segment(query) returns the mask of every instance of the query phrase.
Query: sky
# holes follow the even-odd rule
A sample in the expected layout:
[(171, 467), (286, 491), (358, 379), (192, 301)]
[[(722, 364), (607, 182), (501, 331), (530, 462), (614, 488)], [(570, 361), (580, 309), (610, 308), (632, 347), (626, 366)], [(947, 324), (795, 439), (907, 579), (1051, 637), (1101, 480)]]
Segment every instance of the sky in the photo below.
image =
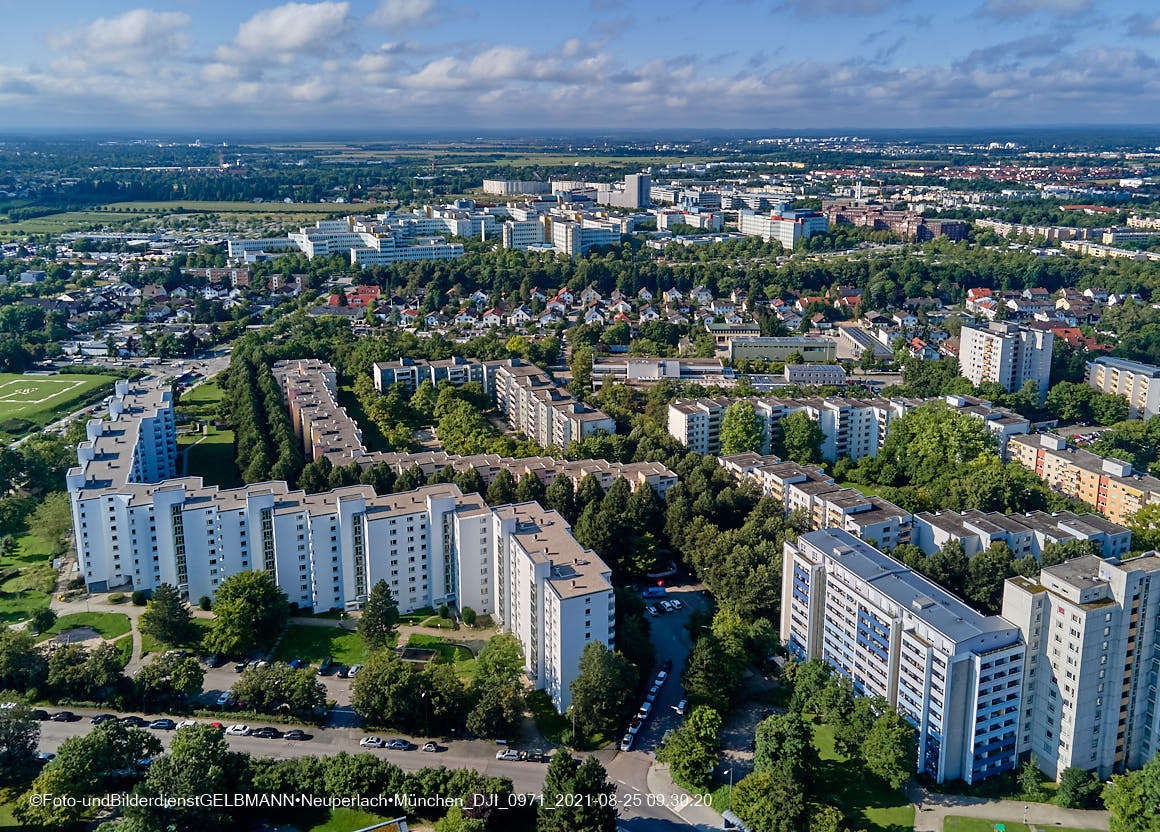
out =
[(332, 131), (693, 129), (761, 130), (1160, 124), (1160, 5), (1154, 0), (730, 0), (569, 0), (462, 2), (458, 0), (340, 0), (276, 3), (247, 0), (177, 0), (148, 7), (111, 0), (0, 0), (0, 129), (127, 130), (220, 132), (262, 129), (320, 134)]

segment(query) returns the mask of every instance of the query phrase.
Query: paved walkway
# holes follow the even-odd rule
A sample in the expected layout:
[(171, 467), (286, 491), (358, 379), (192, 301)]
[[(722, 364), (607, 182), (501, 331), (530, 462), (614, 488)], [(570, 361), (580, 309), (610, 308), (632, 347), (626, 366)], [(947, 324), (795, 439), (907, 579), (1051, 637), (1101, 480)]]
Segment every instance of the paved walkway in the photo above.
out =
[(646, 784), (649, 792), (664, 799), (666, 806), (676, 814), (688, 825), (701, 829), (724, 829), (724, 822), (722, 816), (711, 808), (697, 803), (687, 791), (674, 783), (669, 774), (669, 764), (654, 762), (647, 771)]
[(1007, 800), (983, 799), (930, 793), (913, 784), (907, 790), (907, 795), (916, 806), (915, 832), (954, 832), (954, 825), (945, 826), (947, 816), (959, 816), (1013, 823), (1028, 823), (1034, 830), (1048, 830), (1059, 826), (1088, 830), (1108, 830), (1109, 812), (1101, 810), (1077, 810), (1065, 809), (1049, 804)]

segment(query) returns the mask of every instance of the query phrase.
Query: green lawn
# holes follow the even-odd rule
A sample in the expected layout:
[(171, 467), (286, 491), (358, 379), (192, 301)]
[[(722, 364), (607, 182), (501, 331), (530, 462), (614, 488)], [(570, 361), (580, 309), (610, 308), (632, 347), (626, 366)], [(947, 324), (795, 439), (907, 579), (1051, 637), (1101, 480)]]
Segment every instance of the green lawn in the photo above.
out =
[(46, 496), (27, 520), (25, 530), (16, 536), (12, 551), (0, 557), (0, 623), (13, 623), (30, 617), (35, 611), (47, 607), (58, 576), (52, 568), (52, 559), (65, 551), (65, 536), (71, 528), (71, 517), (68, 496), (63, 493), (54, 493)]
[(296, 658), (304, 660), (312, 664), (316, 664), (329, 655), (337, 664), (364, 664), (370, 652), (357, 632), (335, 627), (300, 625), (291, 624), (288, 628), (273, 656), (273, 660), (288, 661)]
[(209, 419), (217, 415), (217, 405), (223, 400), (224, 392), (215, 377), (204, 382), (182, 393), (175, 409), (181, 415), (185, 415), (197, 419)]
[(474, 656), (468, 648), (458, 645), (451, 644), (438, 637), (424, 634), (411, 634), (406, 646), (425, 649), (434, 649), (440, 660), (453, 663), (459, 676), (470, 679), (474, 677), (475, 666), (476, 662)]
[(434, 614), (434, 609), (427, 607), (415, 611), (411, 613), (400, 615), (398, 621), (399, 625), (420, 625)]
[(142, 639), (142, 655), (153, 653), (163, 652), (169, 649), (178, 647), (199, 650), (203, 640), (212, 625), (211, 619), (195, 618), (191, 622), (195, 629), (192, 637), (183, 644), (169, 645), (159, 641), (149, 634), (141, 633)]
[(0, 373), (0, 442), (6, 443), (48, 424), (89, 402), (95, 401), (108, 393), (117, 377), (109, 375), (96, 375), (68, 373), (47, 376)]
[(42, 641), (66, 630), (82, 627), (91, 627), (105, 639), (116, 639), (130, 632), (131, 626), (128, 616), (122, 613), (83, 612), (70, 614), (59, 617), (51, 628), (46, 633), (42, 633), (38, 639)]
[(187, 475), (202, 477), (206, 485), (217, 485), (223, 488), (236, 488), (244, 484), (237, 471), (235, 459), (234, 430), (220, 430), (210, 425), (207, 435), (195, 434), (181, 434), (178, 438), (178, 454), (188, 449)]
[(884, 488), (873, 485), (866, 485), (849, 481), (838, 483), (841, 487), (852, 488), (859, 491), (866, 496), (882, 496), (885, 490)]
[(13, 816), (13, 812), (18, 797), (26, 790), (29, 783), (27, 781), (22, 785), (14, 785), (6, 784), (0, 787), (0, 832), (20, 832), (26, 828), (17, 822)]
[(101, 208), (113, 211), (122, 211), (135, 210), (153, 213), (171, 213), (180, 208), (187, 212), (226, 212), (282, 214), (287, 213), (346, 214), (357, 213), (357, 207), (350, 204), (318, 203), (299, 203), (236, 201), (210, 201), (181, 200), (177, 201), (136, 201), (112, 203)]
[(114, 645), (117, 649), (123, 666), (128, 664), (132, 657), (132, 635), (125, 635), (115, 641)]
[(443, 629), (454, 629), (455, 622), (449, 618), (444, 618), (437, 615), (432, 615), (421, 622), (420, 626)]
[[(946, 816), (944, 823), (944, 832), (996, 832), (996, 822), (988, 820), (958, 816)], [(1002, 822), (1004, 827), (1004, 832), (1029, 832), (1029, 827), (1019, 822)], [(1050, 827), (1057, 832), (1061, 831), (1056, 827)]]
[(846, 813), (848, 828), (871, 832), (900, 832), (914, 829), (914, 808), (900, 792), (893, 790), (875, 777), (868, 775), (860, 762), (851, 760), (835, 750), (832, 728), (824, 724), (814, 726), (814, 744), (818, 751), (821, 762), (818, 779), (818, 793), (826, 796)]
[(323, 822), (316, 825), (298, 827), (304, 832), (351, 832), (389, 820), (394, 818), (354, 810), (346, 808), (335, 808), (330, 810), (328, 818)]

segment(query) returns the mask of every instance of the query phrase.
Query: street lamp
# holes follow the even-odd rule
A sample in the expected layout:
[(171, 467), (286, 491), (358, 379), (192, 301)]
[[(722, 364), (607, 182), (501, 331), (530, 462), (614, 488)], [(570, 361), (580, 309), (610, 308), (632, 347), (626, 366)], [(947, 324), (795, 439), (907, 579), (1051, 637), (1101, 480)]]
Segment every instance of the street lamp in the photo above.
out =
[(428, 692), (424, 691), (420, 694), (422, 700), (424, 701), (426, 734), (430, 736), (429, 723), (429, 707), (427, 693)]

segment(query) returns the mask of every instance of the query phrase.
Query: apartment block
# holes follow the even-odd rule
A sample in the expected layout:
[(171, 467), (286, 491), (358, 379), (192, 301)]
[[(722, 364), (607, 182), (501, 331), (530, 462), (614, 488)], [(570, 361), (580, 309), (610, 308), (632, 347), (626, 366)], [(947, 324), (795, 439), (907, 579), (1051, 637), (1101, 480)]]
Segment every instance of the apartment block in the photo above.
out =
[(838, 673), (851, 679), (858, 694), (881, 696), (907, 719), (918, 732), (918, 768), (939, 782), (960, 779), (970, 784), (1013, 769), (1016, 763), (1025, 649), (1019, 628), (998, 616), (983, 616), (918, 573), (844, 530), (828, 528), (800, 535), (796, 542), (786, 542), (783, 549), (781, 639), (796, 660), (821, 658)]
[(318, 611), (360, 608), (376, 581), (386, 580), (402, 612), (450, 602), (492, 615), (522, 642), (526, 672), (535, 687), (546, 690), (559, 709), (567, 708), (580, 654), (590, 640), (614, 646), (614, 602), (609, 569), (596, 555), (576, 543), (564, 518), (533, 503), (489, 508), (478, 495), (464, 495), (452, 484), (432, 485), (401, 494), (376, 495), (370, 486), (353, 486), (315, 495), (289, 489), (285, 482), (256, 483), (232, 490), (205, 486), (199, 477), (172, 478), (176, 446), (170, 393), (157, 388), (118, 382), (108, 421), (90, 420), (86, 440), (78, 445), (78, 464), (67, 475), (79, 567), (87, 586), (95, 592), (117, 588), (150, 591), (163, 582), (175, 585), (186, 598), (212, 597), (223, 580), (244, 570), (267, 571), (298, 607)]
[(1099, 456), (1091, 452), (1067, 445), (1065, 438), (1050, 434), (1013, 436), (1008, 445), (1008, 458), (1034, 471), (1055, 490), (1091, 505), (1115, 523), (1130, 524), (1133, 514), (1146, 505), (1160, 503), (1160, 478), (1134, 472), (1130, 463)]
[(827, 233), (830, 222), (824, 215), (813, 211), (795, 211), (783, 206), (774, 210), (767, 215), (744, 209), (739, 212), (738, 229), (741, 234), (748, 236), (759, 236), (767, 242), (777, 241), (786, 249), (793, 250), (799, 239), (807, 239), (817, 233)]
[(402, 383), (412, 393), (425, 381), (430, 381), (434, 385), (447, 381), (458, 387), (469, 382), (478, 382), (487, 393), (487, 376), (483, 362), (476, 359), (455, 356), (444, 360), (432, 360), (401, 358), (394, 361), (374, 363), (373, 374), (375, 387), (381, 394), (395, 384)]
[[(313, 227), (303, 227), (284, 238), (257, 240), (228, 240), (229, 257), (250, 261), (296, 250), (311, 258), (336, 254), (349, 255), (351, 263), (365, 265), (421, 260), (453, 259), (462, 256), (464, 250), (461, 244), (448, 242), (441, 237), (425, 239), (408, 239), (418, 227), (408, 227), (400, 220), (392, 226), (384, 215), (376, 218), (353, 216), (336, 220), (318, 220)], [(428, 233), (441, 233), (448, 230), (441, 222), (440, 227)]]
[(1019, 753), (1029, 753), (1044, 772), (1058, 779), (1069, 766), (1095, 770), (1102, 780), (1114, 773), (1140, 767), (1158, 752), (1157, 652), (1160, 648), (1160, 555), (1152, 554), (1122, 561), (1087, 556), (1041, 570), (1038, 580), (1023, 577), (1009, 578), (1004, 587), (1002, 616), (1018, 626), (1027, 646)]
[(317, 359), (301, 359), (276, 362), (273, 370), (288, 404), (291, 423), (296, 435), (302, 441), (305, 457), (309, 461), (333, 454), (348, 455), (363, 449), (361, 429), (345, 410), (337, 404), (336, 372), (332, 366)]
[(600, 411), (590, 407), (564, 391), (541, 369), (535, 365), (516, 359), (486, 363), (488, 383), (486, 388), (493, 392), (496, 404), (514, 430), (520, 431), (539, 444), (566, 448), (571, 441), (578, 441), (600, 430), (615, 433), (615, 420)]
[(1096, 542), (1102, 558), (1114, 558), (1126, 555), (1131, 549), (1131, 530), (1098, 515), (1089, 513), (1080, 515), (1066, 511), (1049, 514), (1038, 511), (1025, 514), (1008, 514), (971, 510), (964, 512), (944, 511), (935, 513), (919, 512), (912, 517), (910, 541), (929, 555), (940, 549), (948, 542), (956, 540), (962, 543), (967, 556), (972, 557), (999, 541), (1006, 544), (1016, 558), (1031, 555), (1039, 559), (1043, 549), (1049, 543), (1061, 544), (1075, 540)]
[(839, 486), (817, 466), (803, 466), (791, 461), (782, 461), (776, 456), (747, 453), (720, 457), (721, 465), (741, 480), (753, 482), (763, 494), (783, 504), (786, 514), (801, 511), (813, 529), (832, 528), (843, 529), (875, 545), (890, 549), (910, 540), (911, 514), (883, 498)]
[(960, 338), (960, 374), (977, 386), (985, 381), (996, 382), (1009, 392), (1018, 391), (1027, 380), (1037, 382), (1041, 404), (1045, 400), (1049, 386), (1051, 357), (1054, 337), (1052, 332), (1024, 327), (1017, 324), (992, 321), (986, 327), (962, 326)]
[(1108, 356), (1102, 356), (1087, 363), (1087, 383), (1100, 392), (1124, 397), (1128, 401), (1132, 417), (1147, 419), (1160, 413), (1160, 367), (1130, 360)]

